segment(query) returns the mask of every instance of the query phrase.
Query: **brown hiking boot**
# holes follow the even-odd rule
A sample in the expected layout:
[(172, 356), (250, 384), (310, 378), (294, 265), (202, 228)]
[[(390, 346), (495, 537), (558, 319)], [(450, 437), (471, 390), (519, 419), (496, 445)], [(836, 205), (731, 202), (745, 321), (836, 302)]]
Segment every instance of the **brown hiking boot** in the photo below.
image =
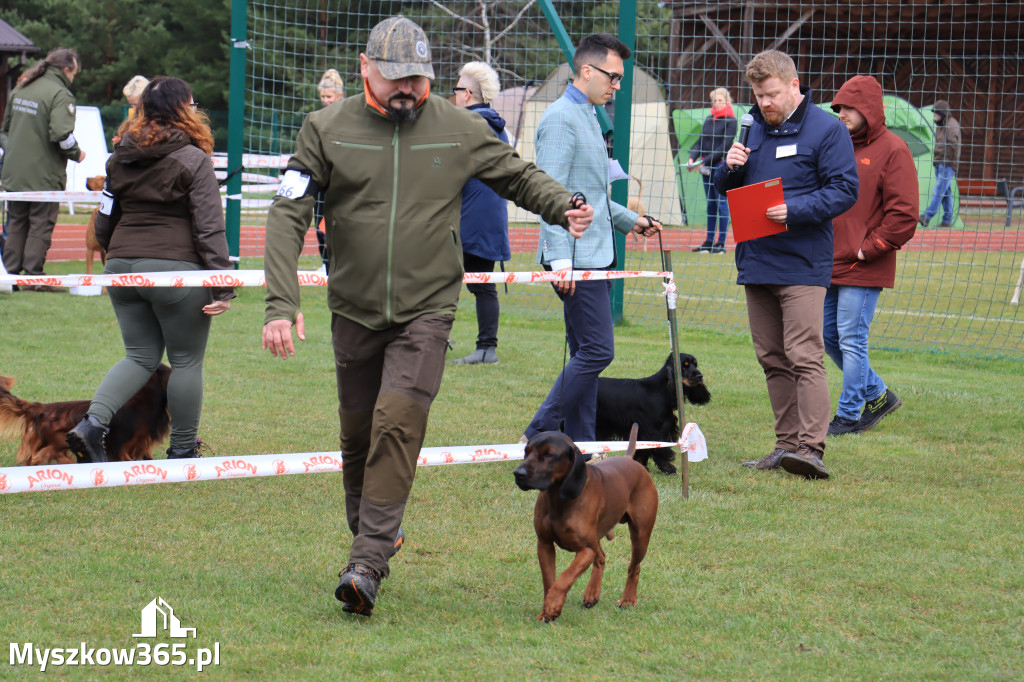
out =
[(773, 470), (779, 468), (781, 459), (786, 454), (794, 454), (782, 448), (777, 448), (764, 457), (758, 460), (743, 462), (742, 466), (750, 468), (754, 468), (760, 470)]
[(822, 460), (822, 453), (806, 445), (800, 445), (795, 453), (786, 453), (781, 457), (780, 466), (788, 472), (797, 475), (801, 475), (808, 479), (828, 479), (829, 475)]

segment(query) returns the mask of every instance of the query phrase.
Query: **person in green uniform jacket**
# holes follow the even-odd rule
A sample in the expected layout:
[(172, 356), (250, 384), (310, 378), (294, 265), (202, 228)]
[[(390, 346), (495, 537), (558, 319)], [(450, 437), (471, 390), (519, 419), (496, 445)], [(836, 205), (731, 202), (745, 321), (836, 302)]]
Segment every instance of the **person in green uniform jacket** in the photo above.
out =
[[(68, 160), (80, 162), (86, 157), (74, 136), (76, 113), (75, 99), (68, 88), (81, 68), (77, 53), (73, 49), (58, 48), (28, 69), (19, 79), (0, 126), (0, 150), (3, 163), (0, 184), (8, 192), (37, 191), (63, 191), (66, 186), (66, 169)], [(60, 207), (57, 202), (9, 201), (8, 207), (9, 216), (3, 258), (5, 269), (11, 274), (42, 275), (46, 256)], [(41, 290), (50, 287), (30, 287)]]
[(481, 116), (429, 93), (433, 73), (429, 44), (422, 28), (404, 17), (393, 17), (374, 26), (360, 63), (364, 92), (309, 114), (298, 133), (296, 147), (267, 218), (265, 260), (267, 291), (263, 347), (282, 359), (294, 354), (292, 327), (305, 339), (296, 267), (318, 192), (324, 191), (329, 274), (328, 293), (337, 381), (346, 514), (354, 540), (335, 595), (347, 612), (371, 615), (381, 579), (389, 575), (389, 561), (400, 541), (400, 526), (425, 433), (429, 409), (441, 384), (445, 355), (463, 275), (460, 223), (462, 188), (475, 176), (502, 196), (581, 237), (593, 217), (593, 209), (579, 201), (573, 209), (572, 193), (500, 140)]

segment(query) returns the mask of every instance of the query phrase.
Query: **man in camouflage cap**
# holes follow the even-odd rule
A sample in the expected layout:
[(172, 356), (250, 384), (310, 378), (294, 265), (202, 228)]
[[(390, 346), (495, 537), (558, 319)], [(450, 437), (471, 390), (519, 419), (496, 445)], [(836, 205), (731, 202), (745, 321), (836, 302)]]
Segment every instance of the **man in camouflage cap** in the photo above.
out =
[(594, 215), (591, 206), (571, 207), (571, 192), (501, 141), (482, 117), (429, 93), (433, 76), (429, 43), (422, 29), (408, 19), (396, 16), (375, 26), (359, 62), (365, 91), (307, 115), (298, 135), (295, 150), (268, 215), (265, 252), (267, 292), (263, 347), (282, 359), (295, 354), (292, 328), (305, 340), (297, 267), (318, 191), (324, 191), (328, 258), (331, 264), (327, 286), (337, 383), (346, 516), (354, 539), (335, 594), (346, 612), (371, 616), (381, 580), (389, 575), (389, 561), (405, 538), (400, 528), (426, 429), (429, 409), (441, 385), (448, 340), (463, 279), (459, 230), (462, 188), (470, 178), (477, 177), (500, 195), (581, 237)]

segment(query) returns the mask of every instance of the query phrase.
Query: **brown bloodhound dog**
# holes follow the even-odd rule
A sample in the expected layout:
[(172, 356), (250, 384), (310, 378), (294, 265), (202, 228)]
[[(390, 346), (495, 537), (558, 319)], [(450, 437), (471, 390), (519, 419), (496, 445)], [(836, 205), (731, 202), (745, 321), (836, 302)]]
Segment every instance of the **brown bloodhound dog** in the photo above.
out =
[[(636, 605), (640, 564), (645, 557), (657, 514), (658, 492), (646, 468), (633, 459), (638, 428), (634, 424), (627, 456), (610, 458), (587, 465), (579, 449), (569, 437), (559, 432), (545, 432), (534, 435), (526, 445), (524, 462), (513, 471), (518, 488), (540, 490), (535, 507), (534, 526), (538, 540), (537, 548), (544, 590), (544, 605), (538, 619), (551, 622), (560, 615), (568, 592), (577, 579), (593, 564), (592, 574), (582, 597), (586, 609), (598, 604), (606, 558), (600, 543), (601, 538), (613, 539), (614, 525), (624, 523), (629, 527), (632, 549), (625, 587), (617, 606)], [(576, 555), (570, 566), (556, 579), (556, 545)]]

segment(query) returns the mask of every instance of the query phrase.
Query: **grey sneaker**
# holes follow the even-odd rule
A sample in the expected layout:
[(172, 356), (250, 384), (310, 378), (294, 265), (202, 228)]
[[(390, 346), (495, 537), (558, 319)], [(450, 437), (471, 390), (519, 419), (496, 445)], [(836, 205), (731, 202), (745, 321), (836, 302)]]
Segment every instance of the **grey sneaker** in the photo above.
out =
[(90, 462), (99, 463), (108, 461), (106, 449), (106, 438), (110, 428), (103, 426), (94, 416), (86, 415), (79, 424), (67, 432), (65, 440), (71, 452), (77, 456), (80, 462)]
[(342, 610), (359, 615), (371, 616), (375, 602), (377, 592), (383, 575), (378, 571), (362, 564), (350, 563), (340, 575), (340, 581), (335, 592), (336, 599), (345, 603)]
[(777, 448), (764, 457), (758, 460), (743, 462), (742, 466), (750, 468), (754, 468), (760, 470), (773, 470), (779, 468), (781, 459), (783, 455), (792, 453), (782, 448)]
[(453, 364), (466, 364), (470, 365), (477, 364), (497, 364), (498, 360), (495, 348), (485, 348), (476, 350), (468, 356), (455, 360)]
[(852, 420), (836, 415), (829, 424), (827, 435), (830, 436), (858, 433), (862, 431), (857, 420)]
[(822, 460), (822, 453), (806, 445), (800, 445), (795, 453), (786, 453), (781, 457), (780, 464), (783, 469), (790, 473), (803, 476), (808, 479), (828, 479), (829, 475)]
[(874, 427), (884, 417), (899, 408), (902, 404), (902, 400), (895, 394), (891, 391), (887, 389), (883, 395), (873, 400), (867, 402), (857, 426), (859, 431), (867, 431)]

